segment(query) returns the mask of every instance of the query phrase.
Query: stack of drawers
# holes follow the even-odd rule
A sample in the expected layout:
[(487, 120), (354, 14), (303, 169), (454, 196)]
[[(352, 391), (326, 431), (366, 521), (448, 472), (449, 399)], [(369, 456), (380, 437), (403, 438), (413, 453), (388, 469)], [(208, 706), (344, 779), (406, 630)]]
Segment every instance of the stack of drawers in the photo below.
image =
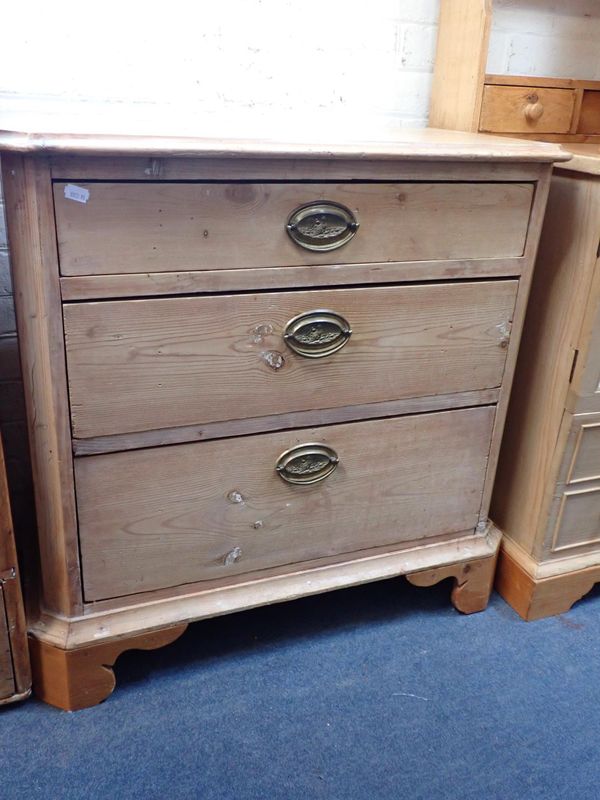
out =
[(99, 701), (114, 685), (96, 673), (127, 647), (153, 647), (173, 637), (193, 619), (402, 573), (422, 586), (452, 575), (456, 605), (466, 611), (480, 610), (487, 601), (499, 536), (487, 520), (489, 499), (552, 159), (562, 157), (553, 146), (423, 130), (404, 145), (338, 149), (236, 149), (217, 153), (206, 142), (181, 143), (182, 154), (140, 140), (103, 143), (104, 155), (86, 156), (75, 140), (53, 157), (6, 155), (5, 178), (25, 373), (29, 375), (30, 415), (41, 523), (40, 544), (45, 579), (40, 619), (33, 624), (36, 688), (50, 703), (73, 708)]

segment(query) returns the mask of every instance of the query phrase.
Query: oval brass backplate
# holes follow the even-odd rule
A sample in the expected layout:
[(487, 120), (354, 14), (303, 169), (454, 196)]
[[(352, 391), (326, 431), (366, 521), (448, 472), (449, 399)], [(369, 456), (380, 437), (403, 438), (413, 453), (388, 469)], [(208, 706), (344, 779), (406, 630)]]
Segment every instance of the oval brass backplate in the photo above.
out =
[(289, 235), (295, 243), (306, 249), (314, 251), (329, 251), (341, 247), (351, 240), (358, 230), (359, 224), (354, 215), (348, 208), (338, 203), (327, 201), (317, 201), (301, 206), (293, 211), (288, 220), (286, 228)]
[(315, 309), (301, 314), (291, 319), (286, 325), (283, 337), (288, 347), (300, 355), (311, 358), (319, 358), (328, 356), (340, 350), (348, 341), (352, 334), (352, 330), (347, 320), (336, 312), (326, 309)]
[(339, 458), (336, 452), (329, 446), (316, 443), (306, 443), (295, 447), (283, 453), (278, 459), (275, 467), (277, 472), (283, 480), (289, 483), (305, 485), (317, 483), (328, 477), (336, 468), (339, 462)]

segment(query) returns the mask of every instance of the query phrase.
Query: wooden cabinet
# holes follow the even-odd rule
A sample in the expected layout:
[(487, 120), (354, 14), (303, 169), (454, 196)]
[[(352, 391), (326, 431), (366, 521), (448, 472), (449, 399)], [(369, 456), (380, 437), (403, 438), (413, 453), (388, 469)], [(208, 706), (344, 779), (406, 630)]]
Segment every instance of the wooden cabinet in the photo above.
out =
[(600, 149), (595, 145), (573, 145), (574, 158), (553, 176), (522, 345), (491, 512), (506, 536), (499, 566), (498, 587), (505, 597), (527, 620), (564, 612), (600, 579), (600, 330)]
[(21, 700), (29, 696), (31, 689), (31, 678), (23, 601), (19, 580), (19, 572), (12, 523), (2, 443), (0, 439), (0, 705)]
[(527, 620), (564, 612), (600, 579), (600, 434), (600, 268), (600, 81), (485, 74), (492, 9), (491, 0), (442, 0), (430, 124), (473, 131), (480, 130), (564, 143), (564, 148), (575, 155), (567, 164), (558, 165), (551, 183), (548, 211), (542, 235), (492, 505), (492, 517), (505, 534), (496, 583), (503, 597)]
[(453, 601), (462, 612), (480, 611), (487, 604), (500, 534), (488, 519), (489, 502), (552, 162), (565, 157), (556, 147), (469, 135), (404, 131), (398, 142), (301, 146), (151, 138), (33, 137), (6, 134), (0, 142), (35, 476), (42, 578), (40, 609), (30, 621), (35, 687), (42, 699), (64, 708), (81, 708), (104, 699), (115, 685), (110, 666), (124, 649), (156, 647), (173, 639), (193, 620), (401, 574), (420, 586), (454, 578)]
[(485, 132), (559, 142), (600, 143), (600, 81), (578, 79), (574, 77), (549, 77), (489, 74), (486, 70), (492, 19), (493, 0), (441, 0), (436, 54), (429, 120), (431, 127)]

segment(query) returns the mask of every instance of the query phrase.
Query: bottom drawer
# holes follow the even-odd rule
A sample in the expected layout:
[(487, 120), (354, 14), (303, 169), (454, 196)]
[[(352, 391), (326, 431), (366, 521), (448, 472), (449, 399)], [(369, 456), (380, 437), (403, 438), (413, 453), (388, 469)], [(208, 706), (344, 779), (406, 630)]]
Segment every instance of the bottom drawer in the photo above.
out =
[[(495, 407), (467, 409), (321, 427), (79, 458), (75, 466), (85, 598), (89, 601), (222, 577), (386, 545), (391, 545), (469, 530), (477, 524)], [(294, 447), (317, 444), (312, 447), (283, 455)]]

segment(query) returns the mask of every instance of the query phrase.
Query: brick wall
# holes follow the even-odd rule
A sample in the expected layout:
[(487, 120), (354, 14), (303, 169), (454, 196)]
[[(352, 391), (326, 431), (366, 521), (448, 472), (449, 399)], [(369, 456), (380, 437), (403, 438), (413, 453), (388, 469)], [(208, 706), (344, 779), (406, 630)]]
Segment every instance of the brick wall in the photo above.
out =
[(495, 0), (494, 5), (494, 15), (487, 70), (492, 73), (554, 77), (575, 77), (592, 80), (600, 80), (600, 3), (596, 0)]

